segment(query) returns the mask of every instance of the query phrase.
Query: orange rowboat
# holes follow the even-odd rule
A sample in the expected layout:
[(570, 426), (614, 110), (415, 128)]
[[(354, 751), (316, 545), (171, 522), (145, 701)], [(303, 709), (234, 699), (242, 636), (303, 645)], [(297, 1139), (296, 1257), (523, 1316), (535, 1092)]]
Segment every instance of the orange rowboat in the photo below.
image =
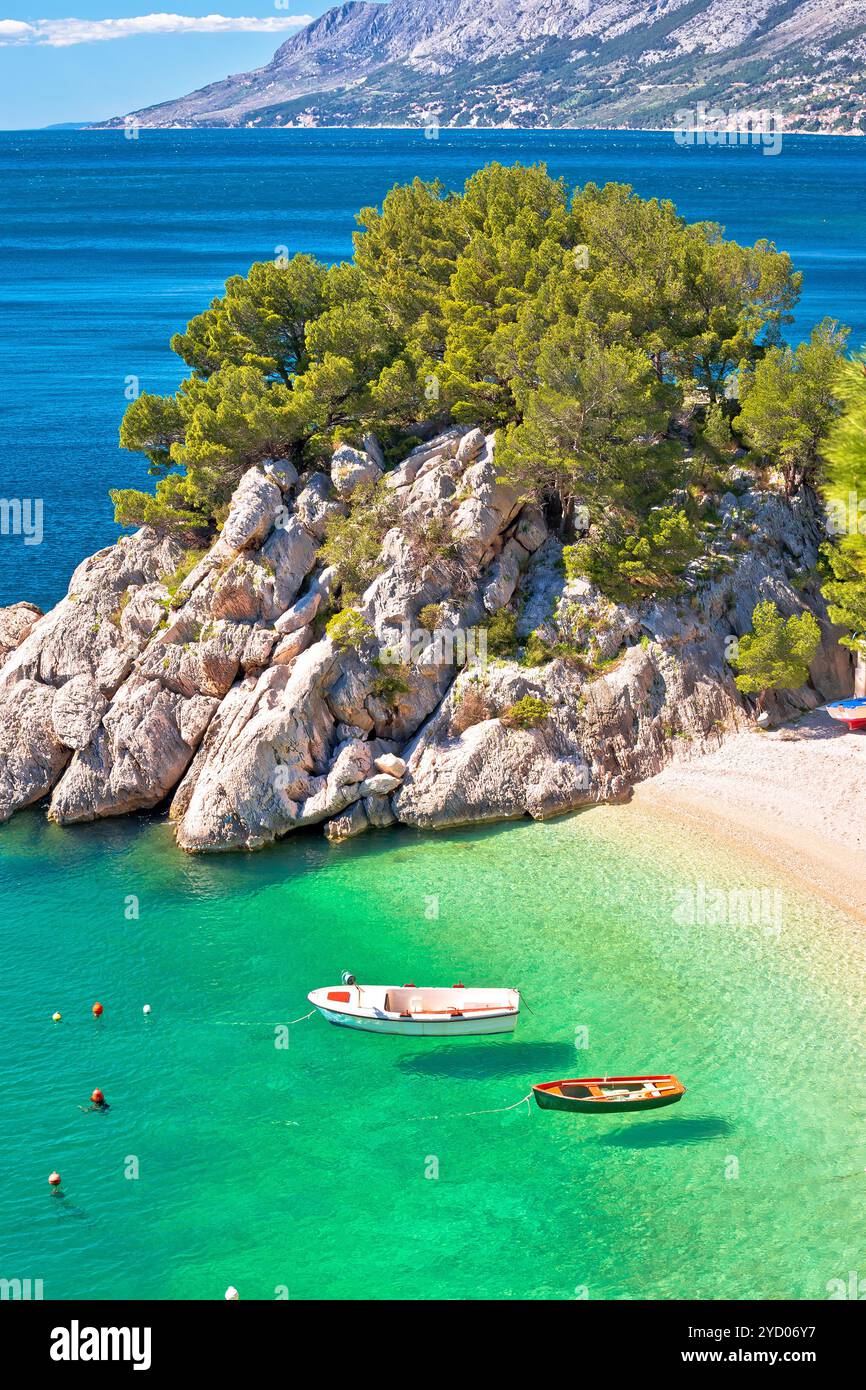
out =
[(685, 1088), (673, 1075), (567, 1079), (536, 1084), (532, 1089), (539, 1108), (596, 1114), (650, 1110), (677, 1103), (685, 1093)]

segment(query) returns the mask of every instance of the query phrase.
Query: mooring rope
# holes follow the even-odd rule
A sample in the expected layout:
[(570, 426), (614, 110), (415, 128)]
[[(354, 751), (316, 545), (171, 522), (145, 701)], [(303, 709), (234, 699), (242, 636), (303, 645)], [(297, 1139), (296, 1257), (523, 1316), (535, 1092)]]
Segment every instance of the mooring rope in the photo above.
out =
[(451, 1113), (446, 1115), (430, 1115), (411, 1117), (419, 1121), (462, 1118), (486, 1114), (503, 1113), (513, 1110), (527, 1102), (528, 1113), (531, 1113), (530, 1101), (533, 1093), (530, 1091), (518, 1101), (508, 1106), (462, 1112)]
[[(531, 1107), (529, 1103), (533, 1094), (531, 1090), (519, 1100), (507, 1106), (475, 1110), (467, 1112), (453, 1112), (443, 1115), (406, 1116), (384, 1117), (382, 1123), (404, 1124), (435, 1120), (449, 1120), (491, 1114), (507, 1113), (516, 1109), (526, 1103), (528, 1108), (526, 1113), (531, 1114)], [(274, 1120), (269, 1123), (282, 1126), (297, 1127), (308, 1122), (291, 1119)]]
[(279, 1027), (290, 1027), (312, 1017), (318, 1011), (315, 1007), (309, 1013), (284, 1023), (278, 1021), (249, 1021), (227, 1020), (213, 1020), (219, 1026), (240, 1026), (269, 1029)]

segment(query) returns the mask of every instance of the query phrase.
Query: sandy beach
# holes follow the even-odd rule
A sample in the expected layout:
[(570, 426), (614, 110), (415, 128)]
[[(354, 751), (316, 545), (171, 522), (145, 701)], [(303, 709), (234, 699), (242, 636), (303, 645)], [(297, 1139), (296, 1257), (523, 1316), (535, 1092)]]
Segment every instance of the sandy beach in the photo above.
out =
[(773, 862), (780, 869), (866, 922), (866, 733), (852, 733), (820, 709), (793, 724), (769, 733), (752, 730), (741, 732), (712, 754), (675, 764), (635, 789), (635, 803), (644, 809), (693, 824), (698, 818), (711, 832)]

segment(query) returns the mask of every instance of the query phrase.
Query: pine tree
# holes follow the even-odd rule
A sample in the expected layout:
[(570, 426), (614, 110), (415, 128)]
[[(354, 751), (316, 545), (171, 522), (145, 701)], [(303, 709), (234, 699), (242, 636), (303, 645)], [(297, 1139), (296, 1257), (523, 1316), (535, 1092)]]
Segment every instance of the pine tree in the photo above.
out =
[(841, 404), (841, 410), (823, 446), (825, 468), (822, 492), (827, 506), (831, 532), (838, 538), (838, 547), (853, 567), (866, 579), (866, 355), (860, 354), (845, 362), (836, 381), (835, 392)]
[(600, 517), (613, 519), (616, 540), (635, 534), (672, 485), (672, 448), (664, 439), (672, 410), (696, 381), (716, 397), (736, 364), (756, 362), (790, 315), (800, 284), (788, 258), (767, 243), (741, 248), (713, 224), (686, 225), (670, 203), (642, 199), (625, 185), (587, 186), (573, 195), (543, 167), (490, 165), (470, 177), (461, 195), (421, 180), (390, 190), (380, 209), (361, 210), (353, 260), (326, 267), (305, 254), (253, 266), (172, 340), (191, 373), (172, 397), (144, 394), (130, 405), (121, 429), (122, 446), (145, 454), (157, 481), (155, 495), (127, 488), (114, 494), (118, 521), (183, 530), (214, 525), (244, 469), (267, 458), (291, 458), (301, 469), (326, 463), (336, 438), (359, 442), (369, 429), (397, 450), (420, 421), (501, 427), (503, 468), (522, 491), (544, 499), (586, 497)]
[(740, 673), (736, 678), (737, 688), (744, 693), (758, 694), (760, 707), (768, 690), (796, 689), (806, 683), (811, 665), (821, 640), (820, 627), (809, 610), (785, 619), (772, 600), (757, 604), (752, 616), (753, 631), (739, 638), (737, 657), (733, 663)]
[(814, 485), (818, 475), (821, 447), (842, 407), (838, 389), (847, 333), (829, 319), (813, 330), (809, 341), (795, 348), (772, 346), (752, 369), (744, 369), (740, 375), (741, 412), (736, 421), (737, 428), (749, 445), (782, 470), (788, 495), (792, 495), (804, 482)]
[(847, 629), (847, 635), (839, 639), (840, 644), (855, 652), (861, 660), (866, 658), (866, 576), (858, 565), (842, 550), (831, 544), (826, 544), (823, 550), (833, 574), (833, 578), (824, 582), (820, 588), (828, 604), (828, 615), (833, 623)]

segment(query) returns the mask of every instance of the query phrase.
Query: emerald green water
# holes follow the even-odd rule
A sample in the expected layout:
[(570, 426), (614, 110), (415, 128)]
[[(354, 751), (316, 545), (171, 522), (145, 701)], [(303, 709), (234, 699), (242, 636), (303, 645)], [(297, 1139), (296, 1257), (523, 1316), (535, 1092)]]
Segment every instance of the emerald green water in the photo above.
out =
[[(107, 823), (73, 832), (51, 829), (36, 812), (19, 817), (0, 833), (0, 879), (5, 904), (0, 952), (0, 1076), (4, 1114), (0, 1146), (1, 1277), (43, 1278), (45, 1297), (218, 1298), (234, 1283), (244, 1299), (305, 1298), (576, 1298), (826, 1298), (828, 1281), (863, 1267), (866, 1090), (862, 1067), (866, 954), (861, 926), (779, 881), (765, 865), (630, 808), (610, 808), (563, 820), (420, 838), (406, 830), (335, 847), (305, 836), (253, 857), (183, 858), (162, 824)], [(291, 1028), (289, 1049), (275, 1048), (275, 1027), (307, 1012), (306, 990), (336, 980), (345, 967), (367, 981), (520, 985), (529, 1004), (512, 1038), (414, 1041), (349, 1033), (314, 1018)], [(461, 1112), (511, 1105), (537, 1080), (570, 1074), (675, 1071), (688, 1088), (681, 1105), (654, 1115), (592, 1118), (527, 1110), (462, 1117)], [(709, 890), (737, 886), (783, 892), (782, 931), (741, 920), (680, 926), (673, 911), (677, 889), (703, 881)], [(78, 1111), (96, 1085), (113, 1105), (106, 1116)], [(53, 1167), (62, 1172), (65, 1201), (52, 1198), (45, 1179)], [(138, 896), (140, 917), (126, 920), (127, 896)], [(575, 1049), (576, 1030), (586, 1027), (590, 1048)], [(101, 1022), (89, 1015), (96, 998), (106, 1006)]]

